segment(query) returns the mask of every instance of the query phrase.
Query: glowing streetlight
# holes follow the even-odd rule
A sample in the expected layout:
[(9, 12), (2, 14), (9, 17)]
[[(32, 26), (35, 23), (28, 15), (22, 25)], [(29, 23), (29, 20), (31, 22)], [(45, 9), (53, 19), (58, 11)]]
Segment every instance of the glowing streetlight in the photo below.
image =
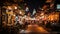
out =
[(15, 16), (15, 15), (16, 14), (12, 15)]
[(19, 14), (22, 14), (22, 12), (23, 11), (19, 10)]
[(16, 5), (15, 8), (16, 9), (17, 9)]
[(42, 15), (44, 15), (44, 13), (39, 14)]
[(7, 9), (12, 10), (11, 5), (10, 7), (9, 5)]

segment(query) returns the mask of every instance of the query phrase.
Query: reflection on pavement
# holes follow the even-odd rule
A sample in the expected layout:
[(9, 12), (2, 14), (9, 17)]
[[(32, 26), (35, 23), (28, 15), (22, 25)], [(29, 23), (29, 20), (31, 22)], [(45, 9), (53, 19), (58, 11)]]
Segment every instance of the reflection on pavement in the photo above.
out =
[(22, 31), (21, 33), (49, 33), (49, 32), (45, 30), (42, 26), (39, 26), (36, 24), (32, 25), (28, 25), (28, 27), (24, 32)]

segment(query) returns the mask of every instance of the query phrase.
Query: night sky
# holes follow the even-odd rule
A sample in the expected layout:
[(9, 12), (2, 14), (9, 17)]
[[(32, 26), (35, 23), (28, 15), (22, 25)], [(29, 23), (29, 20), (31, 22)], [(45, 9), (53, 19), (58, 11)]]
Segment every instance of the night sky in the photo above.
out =
[[(42, 7), (45, 3), (46, 0), (24, 0), (24, 3), (28, 3), (27, 4), (29, 7), (31, 11), (35, 8), (36, 10), (38, 7)], [(1, 6), (4, 2), (8, 1), (7, 2), (11, 3), (10, 2), (14, 3), (14, 1), (12, 0), (7, 1), (8, 0), (4, 1), (6, 0), (2, 0), (1, 2), (0, 0), (0, 4)], [(57, 0), (54, 2), (58, 4), (60, 1), (60, 0)], [(19, 1), (15, 2), (18, 3), (18, 2)]]
[(45, 0), (41, 1), (43, 0), (24, 0), (28, 5), (29, 7), (31, 12), (34, 10), (32, 9), (36, 9), (36, 11), (38, 7), (42, 7), (42, 6), (45, 2)]
[[(46, 0), (24, 0), (24, 2), (29, 3), (27, 4), (33, 7), (40, 6), (38, 5), (42, 6), (42, 4), (44, 4)], [(7, 2), (11, 2), (14, 3), (14, 0), (1, 0), (0, 3), (0, 5), (7, 1)], [(54, 0), (57, 2), (55, 3), (60, 3), (60, 0)], [(18, 0), (15, 1), (18, 3)]]
[(60, 4), (60, 0), (56, 0), (55, 3)]
[(43, 0), (24, 0), (28, 5), (29, 7), (34, 8), (38, 8), (38, 7), (43, 5), (45, 2), (45, 0), (41, 1)]

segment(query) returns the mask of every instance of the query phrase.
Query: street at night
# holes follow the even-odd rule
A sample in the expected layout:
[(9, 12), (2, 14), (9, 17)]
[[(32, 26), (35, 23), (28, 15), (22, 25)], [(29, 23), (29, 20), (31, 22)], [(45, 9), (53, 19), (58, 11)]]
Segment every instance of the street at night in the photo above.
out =
[(28, 27), (26, 31), (29, 32), (37, 32), (40, 33), (38, 32), (47, 33), (49, 32), (45, 30), (44, 27), (36, 25), (36, 24), (32, 25), (28, 25)]
[(60, 34), (60, 0), (1, 0), (0, 3), (0, 34)]

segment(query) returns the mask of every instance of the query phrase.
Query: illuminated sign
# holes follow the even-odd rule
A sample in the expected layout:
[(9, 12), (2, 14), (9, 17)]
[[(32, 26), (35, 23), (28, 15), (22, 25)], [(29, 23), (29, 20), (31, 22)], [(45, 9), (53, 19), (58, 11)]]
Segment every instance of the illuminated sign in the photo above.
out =
[(57, 9), (60, 9), (60, 4), (57, 4)]

